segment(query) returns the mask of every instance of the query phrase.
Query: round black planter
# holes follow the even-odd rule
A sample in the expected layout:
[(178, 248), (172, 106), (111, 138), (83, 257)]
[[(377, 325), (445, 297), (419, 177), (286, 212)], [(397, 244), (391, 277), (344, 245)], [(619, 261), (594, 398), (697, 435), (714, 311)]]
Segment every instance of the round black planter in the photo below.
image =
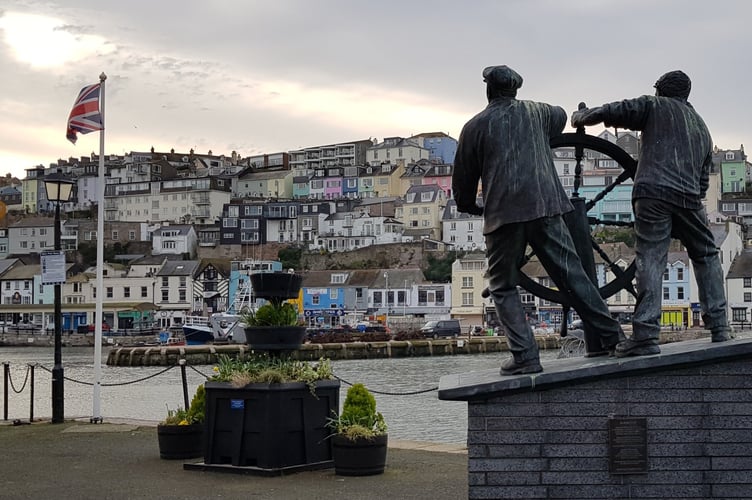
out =
[(160, 455), (161, 459), (184, 459), (195, 458), (203, 456), (203, 446), (204, 424), (181, 425), (158, 425), (157, 429)]
[(286, 299), (297, 298), (302, 284), (303, 277), (301, 274), (284, 272), (262, 272), (250, 274), (250, 280), (254, 296), (270, 299)]
[(303, 342), (306, 334), (306, 328), (303, 326), (254, 326), (245, 328), (246, 343), (255, 349), (269, 351), (285, 351), (298, 349)]
[(363, 476), (380, 474), (384, 472), (386, 460), (388, 435), (382, 435), (370, 440), (366, 439), (360, 439), (353, 441), (336, 433), (332, 438), (332, 454), (336, 475), (351, 476)]

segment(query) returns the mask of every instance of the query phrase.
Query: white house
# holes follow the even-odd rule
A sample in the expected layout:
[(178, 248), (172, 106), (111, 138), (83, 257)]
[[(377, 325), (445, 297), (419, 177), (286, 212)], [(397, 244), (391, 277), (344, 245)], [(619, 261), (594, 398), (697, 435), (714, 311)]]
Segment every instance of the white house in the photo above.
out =
[(195, 230), (192, 225), (166, 225), (155, 229), (152, 233), (152, 255), (188, 255), (193, 259), (196, 255), (198, 243), (198, 238)]
[(458, 212), (455, 200), (448, 200), (442, 216), (442, 241), (457, 250), (472, 251), (476, 250), (485, 251), (486, 247), (485, 240), (483, 233), (484, 221), (483, 216), (477, 216), (464, 213)]

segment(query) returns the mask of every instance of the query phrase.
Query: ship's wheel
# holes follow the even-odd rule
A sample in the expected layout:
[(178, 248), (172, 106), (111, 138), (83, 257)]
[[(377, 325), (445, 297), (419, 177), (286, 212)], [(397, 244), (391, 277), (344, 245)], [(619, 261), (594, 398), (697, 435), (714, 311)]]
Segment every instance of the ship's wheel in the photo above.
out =
[[(566, 218), (576, 247), (586, 270), (594, 279), (594, 254), (597, 253), (604, 261), (615, 278), (599, 288), (600, 295), (605, 299), (622, 290), (626, 290), (636, 296), (632, 283), (635, 272), (635, 264), (633, 260), (624, 270), (615, 264), (589, 233), (592, 225), (633, 227), (633, 222), (603, 220), (587, 216), (587, 212), (619, 185), (629, 178), (633, 178), (636, 170), (637, 162), (627, 152), (617, 145), (602, 138), (585, 134), (584, 129), (578, 129), (577, 133), (567, 133), (556, 136), (550, 142), (552, 149), (564, 147), (574, 147), (576, 160), (574, 189), (571, 200), (575, 206), (575, 211)], [(606, 155), (618, 163), (622, 170), (615, 180), (590, 200), (585, 200), (579, 196), (582, 167), (581, 163), (586, 149)], [(557, 289), (543, 285), (522, 272), (520, 285), (529, 292), (541, 298), (567, 306), (571, 306), (569, 296)], [(528, 261), (533, 255), (532, 253), (526, 256)], [(579, 210), (578, 204), (585, 208)]]

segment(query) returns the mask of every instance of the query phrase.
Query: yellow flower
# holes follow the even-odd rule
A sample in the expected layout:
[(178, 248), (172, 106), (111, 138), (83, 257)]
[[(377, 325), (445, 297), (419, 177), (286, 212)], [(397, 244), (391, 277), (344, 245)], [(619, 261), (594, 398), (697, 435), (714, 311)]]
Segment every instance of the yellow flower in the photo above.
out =
[(187, 425), (190, 425), (188, 421), (184, 419), (177, 424), (181, 426)]
[(214, 366), (213, 369), (214, 372), (217, 373), (219, 372), (219, 368), (218, 366)]

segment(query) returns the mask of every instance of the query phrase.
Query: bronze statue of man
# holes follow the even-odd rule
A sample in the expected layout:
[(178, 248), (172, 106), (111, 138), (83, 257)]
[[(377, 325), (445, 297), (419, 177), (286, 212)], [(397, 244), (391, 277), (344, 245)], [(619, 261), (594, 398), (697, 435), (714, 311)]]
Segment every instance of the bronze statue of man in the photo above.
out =
[(633, 316), (633, 335), (615, 348), (617, 357), (660, 353), (658, 345), (663, 287), (662, 279), (667, 263), (667, 255), (672, 234), (686, 247), (697, 281), (703, 322), (710, 331), (712, 342), (729, 341), (731, 334), (727, 319), (724, 279), (718, 251), (701, 202), (708, 188), (709, 172), (712, 166), (713, 143), (706, 124), (688, 100), (691, 88), (690, 78), (681, 71), (672, 71), (661, 76), (655, 84), (655, 96), (647, 95), (574, 112), (570, 121), (574, 127), (600, 123), (642, 132), (640, 156), (634, 181), (632, 200), (635, 219), (637, 300)]
[[(454, 197), (459, 211), (484, 216), (484, 232), (487, 249), (489, 289), (499, 318), (505, 328), (512, 357), (501, 364), (501, 375), (541, 372), (538, 347), (522, 306), (517, 287), (527, 244), (531, 247), (559, 290), (567, 294), (586, 327), (599, 334), (603, 353), (609, 353), (624, 337), (618, 322), (612, 318), (598, 290), (585, 273), (562, 215), (573, 209), (557, 175), (549, 142), (551, 137), (562, 133), (568, 115), (562, 108), (544, 103), (515, 99), (524, 79), (508, 66), (492, 66), (483, 70), (488, 105), (463, 127), (457, 146), (452, 183)], [(482, 186), (483, 208), (476, 205), (479, 180)]]

